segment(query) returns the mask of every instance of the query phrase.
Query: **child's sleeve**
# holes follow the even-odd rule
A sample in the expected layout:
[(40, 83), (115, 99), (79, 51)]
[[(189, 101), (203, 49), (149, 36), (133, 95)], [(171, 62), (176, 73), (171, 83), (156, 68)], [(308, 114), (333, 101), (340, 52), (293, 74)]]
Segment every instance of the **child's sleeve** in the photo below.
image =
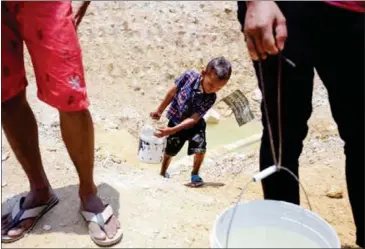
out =
[(188, 76), (188, 71), (185, 71), (180, 77), (175, 80), (175, 84), (178, 89), (181, 89), (185, 84), (187, 80)]

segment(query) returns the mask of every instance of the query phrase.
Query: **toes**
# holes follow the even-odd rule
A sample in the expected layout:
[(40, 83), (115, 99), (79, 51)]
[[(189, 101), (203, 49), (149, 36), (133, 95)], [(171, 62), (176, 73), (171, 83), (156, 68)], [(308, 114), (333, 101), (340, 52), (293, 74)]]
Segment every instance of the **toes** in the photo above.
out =
[(105, 225), (105, 231), (107, 235), (108, 238), (110, 239), (114, 238), (115, 234), (116, 235), (118, 228), (118, 221), (116, 217), (114, 216), (112, 216), (109, 221), (108, 224)]
[(1, 224), (3, 227), (4, 224), (8, 219), (10, 215), (10, 213), (6, 214), (1, 216)]
[(32, 225), (34, 221), (34, 219), (29, 219), (22, 222), (15, 228), (9, 230), (8, 232), (8, 236), (11, 237), (17, 237), (21, 235), (25, 230), (29, 229)]
[(8, 215), (3, 215), (1, 218), (1, 226), (3, 227), (9, 224), (10, 222), (9, 223), (11, 216), (10, 214), (6, 214)]
[(95, 222), (90, 222), (88, 226), (89, 230), (91, 236), (98, 240), (104, 240), (106, 239), (106, 235), (101, 229), (98, 224), (94, 223)]
[(2, 220), (2, 225), (1, 229), (2, 235), (3, 235), (7, 234), (12, 224), (12, 221), (11, 216), (8, 216), (3, 219), (5, 220)]

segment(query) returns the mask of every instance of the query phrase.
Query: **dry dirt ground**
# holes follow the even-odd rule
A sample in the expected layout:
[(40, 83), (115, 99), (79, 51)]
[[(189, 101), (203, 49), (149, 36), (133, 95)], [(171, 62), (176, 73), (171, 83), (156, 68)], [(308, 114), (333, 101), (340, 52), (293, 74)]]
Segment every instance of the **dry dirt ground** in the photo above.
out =
[[(118, 247), (209, 247), (209, 235), (216, 216), (236, 200), (242, 187), (254, 170), (258, 167), (257, 146), (242, 153), (232, 153), (204, 165), (202, 175), (206, 181), (225, 184), (196, 189), (187, 188), (183, 185), (189, 178), (189, 165), (182, 165), (174, 176), (169, 181), (158, 177), (159, 165), (139, 165), (135, 159), (138, 129), (146, 122), (149, 112), (155, 108), (174, 79), (186, 69), (201, 70), (211, 57), (224, 55), (232, 62), (234, 71), (230, 85), (219, 94), (220, 98), (239, 87), (249, 99), (255, 116), (260, 119), (258, 104), (260, 100), (257, 84), (236, 17), (236, 2), (92, 2), (79, 30), (92, 113), (96, 129), (96, 151), (95, 176), (102, 198), (111, 203), (119, 216), (124, 230), (124, 238)], [(25, 56), (29, 83), (28, 97), (38, 120), (42, 155), (47, 174), (61, 201), (56, 207), (42, 219), (31, 234), (18, 242), (3, 247), (94, 247), (87, 233), (86, 225), (78, 213), (79, 202), (77, 195), (78, 178), (60, 138), (58, 112), (37, 100), (34, 76), (29, 57)], [(329, 109), (326, 92), (317, 78), (313, 100), (314, 112), (309, 123), (310, 129), (301, 158), (301, 179), (307, 190), (314, 210), (336, 228), (343, 244), (354, 245), (354, 227), (345, 184), (343, 144), (339, 137)], [(26, 178), (3, 136), (2, 145), (2, 206), (6, 211), (28, 188)], [(254, 183), (246, 192), (245, 200), (262, 199), (261, 186)], [(343, 199), (329, 199), (325, 194), (331, 189), (343, 192)], [(232, 118), (232, 113), (221, 103), (216, 109), (226, 118)], [(44, 225), (50, 225), (50, 230), (44, 229)]]

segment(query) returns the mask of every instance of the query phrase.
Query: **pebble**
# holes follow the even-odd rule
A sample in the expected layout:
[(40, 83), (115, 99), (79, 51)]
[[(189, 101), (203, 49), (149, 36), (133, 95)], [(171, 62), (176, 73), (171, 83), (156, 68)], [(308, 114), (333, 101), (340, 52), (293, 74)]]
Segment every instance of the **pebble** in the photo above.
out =
[(49, 225), (44, 225), (43, 228), (44, 231), (49, 231), (53, 228)]
[(7, 161), (5, 160), (9, 159), (10, 156), (9, 153), (5, 153), (7, 152), (3, 153), (2, 154), (2, 162)]
[(336, 186), (332, 186), (328, 192), (327, 192), (326, 196), (330, 198), (339, 199), (343, 198), (343, 192), (340, 188)]
[(224, 11), (226, 14), (230, 14), (232, 11), (232, 9), (231, 8), (227, 8), (227, 6), (224, 10)]
[(257, 88), (253, 91), (252, 98), (251, 96), (252, 100), (253, 100), (257, 102), (260, 102), (262, 100), (262, 96), (261, 92), (259, 88)]
[(7, 183), (3, 182), (1, 186), (4, 187), (8, 186), (7, 185)]
[(119, 164), (123, 163), (122, 162), (122, 160), (114, 156), (111, 157), (112, 162)]

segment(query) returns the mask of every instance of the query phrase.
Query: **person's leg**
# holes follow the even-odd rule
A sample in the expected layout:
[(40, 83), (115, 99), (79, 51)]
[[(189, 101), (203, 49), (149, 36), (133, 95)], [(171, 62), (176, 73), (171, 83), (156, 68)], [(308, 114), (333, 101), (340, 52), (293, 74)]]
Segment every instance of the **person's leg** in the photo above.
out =
[[(38, 129), (34, 115), (25, 97), (25, 90), (17, 96), (3, 103), (2, 104), (2, 126), (7, 139), (11, 147), (28, 178), (30, 186), (30, 191), (27, 195), (24, 202), (23, 207), (28, 209), (39, 206), (48, 202), (54, 195), (43, 168), (38, 142)], [(26, 229), (32, 225), (35, 219), (31, 219), (23, 221), (17, 227), (13, 228), (9, 231), (12, 219), (11, 215), (7, 214), (2, 219), (2, 234), (6, 234), (11, 237), (17, 237)]]
[[(314, 71), (310, 56), (308, 36), (310, 30), (306, 21), (308, 12), (303, 9), (307, 3), (291, 2), (278, 2), (287, 20), (288, 32), (288, 36), (283, 53), (284, 56), (295, 63), (295, 67), (282, 60), (281, 87), (281, 116), (282, 138), (282, 166), (289, 168), (294, 174), (298, 175), (298, 160), (302, 150), (303, 145), (303, 141), (307, 134), (308, 128), (307, 123), (312, 111), (312, 107), (311, 103), (312, 97)], [(273, 140), (276, 150), (276, 154), (278, 158), (279, 141), (278, 130), (278, 110), (277, 106), (278, 86), (278, 75), (279, 71), (278, 60), (278, 56), (269, 56), (262, 64), (263, 82), (265, 90), (261, 89), (261, 83), (259, 85), (267, 104), (269, 121), (271, 125), (273, 134)], [(281, 200), (298, 204), (300, 200), (299, 195), (299, 186), (295, 179), (285, 171), (280, 171), (268, 177), (262, 181), (263, 190), (265, 199)], [(262, 112), (263, 135), (261, 140), (260, 157), (260, 171), (270, 166), (274, 165), (270, 144), (270, 138), (268, 128), (268, 121), (265, 115), (266, 111), (262, 102), (261, 108)], [(260, 77), (259, 64), (254, 62), (255, 72), (260, 83)], [(244, 12), (240, 12), (241, 16)]]
[[(32, 59), (38, 86), (38, 96), (40, 100), (58, 109), (60, 113), (60, 120), (62, 136), (70, 156), (76, 168), (80, 181), (80, 187), (79, 191), (81, 202), (81, 209), (95, 214), (100, 213), (104, 210), (105, 206), (97, 195), (93, 177), (94, 163), (94, 133), (92, 120), (88, 108), (89, 103), (87, 97), (81, 53), (72, 13), (71, 2), (24, 2), (21, 10), (23, 14), (20, 20), (25, 41)], [(119, 221), (113, 214), (110, 219), (105, 221), (104, 231), (97, 225), (89, 227), (93, 237), (102, 240), (114, 237), (120, 227)]]
[[(186, 135), (184, 131), (180, 131), (167, 137), (166, 146), (163, 161), (161, 167), (160, 175), (164, 177), (168, 176), (167, 175), (167, 170), (171, 162), (172, 158), (178, 154), (184, 145), (186, 141)], [(174, 125), (171, 121), (168, 123), (168, 127), (173, 127)]]
[(172, 158), (172, 156), (165, 154), (164, 155), (161, 167), (160, 175), (164, 177), (166, 177), (166, 173), (169, 166), (171, 162)]
[(62, 137), (72, 161), (76, 167), (80, 182), (79, 194), (83, 205), (84, 205), (88, 199), (96, 194), (97, 190), (93, 180), (94, 156), (94, 130), (91, 116), (88, 110), (83, 111), (73, 112), (64, 112), (60, 111), (60, 124)]
[[(364, 60), (364, 14), (355, 13), (345, 10), (323, 4), (317, 4), (320, 6), (318, 12), (318, 19), (323, 16), (327, 16), (316, 29), (313, 36), (317, 38), (316, 54), (317, 54), (315, 66), (321, 79), (327, 88), (333, 117), (338, 126), (340, 136), (345, 143), (344, 150), (346, 157), (346, 173), (347, 187), (355, 223), (357, 230), (357, 244), (364, 248), (364, 170), (365, 166), (364, 157)], [(341, 29), (341, 35), (337, 32)]]
[[(24, 67), (23, 56), (23, 42), (18, 31), (13, 29), (17, 27), (14, 11), (15, 5), (2, 2), (2, 32), (1, 55), (3, 63), (2, 68), (2, 103), (1, 107), (2, 119), (2, 126), (6, 137), (15, 155), (29, 179), (30, 191), (26, 196), (23, 204), (23, 208), (28, 209), (42, 205), (48, 202), (54, 195), (43, 168), (39, 147), (38, 132), (37, 124), (33, 113), (26, 99), (25, 88), (27, 84)], [(10, 237), (18, 237), (26, 229), (33, 225), (35, 219), (29, 219), (22, 222), (14, 228), (11, 228), (12, 224), (12, 219), (11, 214), (5, 214), (2, 218), (2, 235), (7, 235)]]
[(191, 173), (191, 184), (193, 184), (197, 187), (203, 184), (203, 181), (199, 175), (199, 173), (202, 163), (203, 163), (206, 151), (206, 124), (204, 119), (200, 119), (202, 120), (196, 125), (193, 128), (189, 129), (189, 138), (188, 155), (193, 155), (194, 153), (194, 162), (193, 169)]
[(198, 175), (199, 173), (200, 168), (204, 160), (205, 154), (206, 153), (198, 153), (200, 154), (195, 154), (194, 156), (194, 160), (193, 169), (191, 173), (193, 175)]

